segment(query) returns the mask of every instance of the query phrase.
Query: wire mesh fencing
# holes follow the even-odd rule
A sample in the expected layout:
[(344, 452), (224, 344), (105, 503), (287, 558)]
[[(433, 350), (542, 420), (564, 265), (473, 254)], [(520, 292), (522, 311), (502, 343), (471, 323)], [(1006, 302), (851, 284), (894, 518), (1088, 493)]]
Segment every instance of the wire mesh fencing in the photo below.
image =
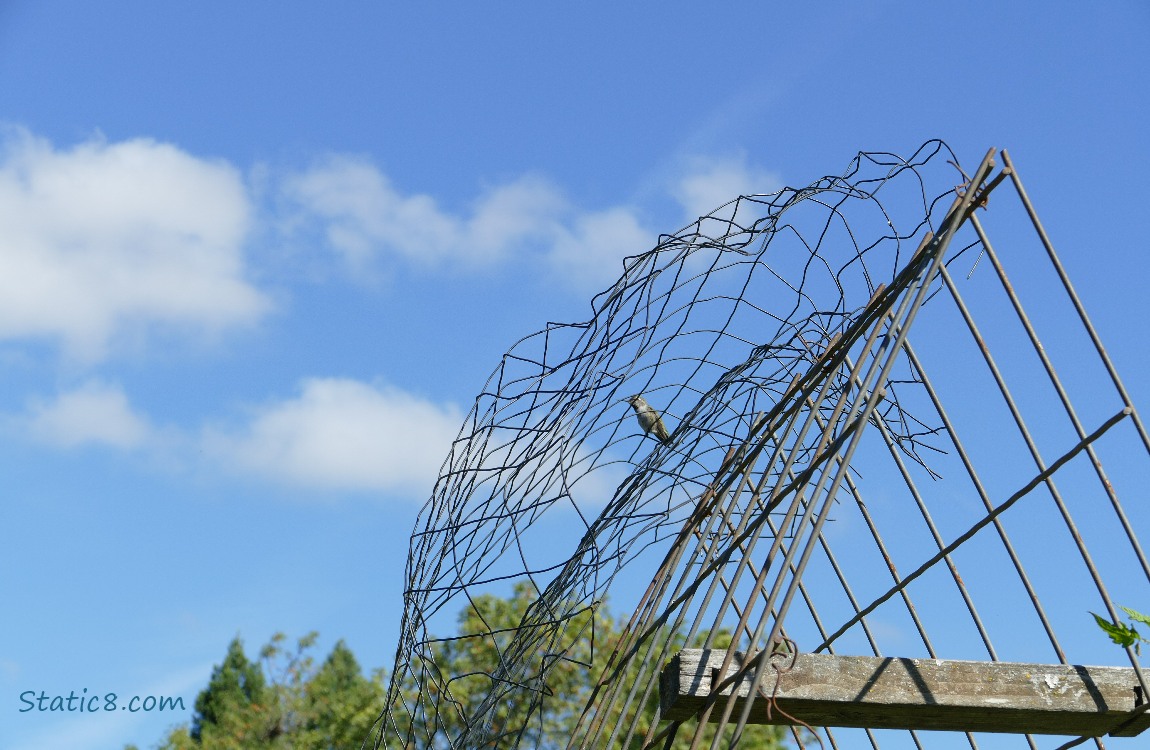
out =
[[(1129, 721), (1138, 721), (1135, 694), (1150, 695), (1135, 648), (1120, 652), (1095, 626), (1089, 611), (1119, 623), (1122, 603), (1135, 608), (1150, 599), (1150, 569), (1136, 533), (1150, 515), (1140, 495), (1150, 459), (1148, 434), (1044, 230), (1007, 153), (990, 150), (968, 177), (947, 145), (931, 140), (906, 159), (887, 153), (858, 153), (843, 174), (767, 195), (741, 196), (626, 262), (620, 280), (595, 298), (589, 321), (549, 327), (523, 339), (504, 355), (464, 422), (411, 539), (400, 641), (385, 709), (369, 745), (408, 748), (554, 747), (591, 748), (809, 747), (1053, 747), (1067, 738), (866, 726), (810, 726), (774, 711), (780, 729), (759, 726), (755, 705), (773, 707), (772, 686), (808, 653), (1046, 664), (1125, 663), (1134, 670)], [(659, 675), (685, 645), (722, 652), (711, 693), (687, 716), (669, 716)], [(723, 689), (745, 680), (759, 687), (744, 701), (725, 700)], [(522, 597), (522, 608), (497, 610), (491, 595)], [(635, 409), (647, 403), (661, 415), (666, 435)]]

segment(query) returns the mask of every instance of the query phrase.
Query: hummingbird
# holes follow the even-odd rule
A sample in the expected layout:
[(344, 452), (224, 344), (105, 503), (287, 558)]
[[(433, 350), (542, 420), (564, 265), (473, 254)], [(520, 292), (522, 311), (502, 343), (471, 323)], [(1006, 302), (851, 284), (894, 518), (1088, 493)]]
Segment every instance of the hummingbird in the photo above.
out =
[(659, 441), (665, 444), (669, 442), (670, 437), (667, 429), (658, 411), (651, 406), (640, 394), (630, 396), (626, 400), (635, 411), (640, 425), (644, 432), (653, 434)]

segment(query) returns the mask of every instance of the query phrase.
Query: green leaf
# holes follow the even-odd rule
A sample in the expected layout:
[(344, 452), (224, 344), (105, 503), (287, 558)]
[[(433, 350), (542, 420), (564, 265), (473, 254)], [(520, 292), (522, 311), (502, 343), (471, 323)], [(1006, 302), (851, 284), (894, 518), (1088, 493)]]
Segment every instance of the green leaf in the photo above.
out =
[(1133, 620), (1150, 626), (1150, 616), (1141, 613), (1126, 607), (1120, 605), (1120, 608)]
[(1123, 647), (1128, 647), (1132, 646), (1140, 640), (1140, 637), (1135, 629), (1124, 624), (1118, 624), (1112, 623), (1095, 613), (1091, 612), (1097, 624), (1111, 639), (1115, 643)]

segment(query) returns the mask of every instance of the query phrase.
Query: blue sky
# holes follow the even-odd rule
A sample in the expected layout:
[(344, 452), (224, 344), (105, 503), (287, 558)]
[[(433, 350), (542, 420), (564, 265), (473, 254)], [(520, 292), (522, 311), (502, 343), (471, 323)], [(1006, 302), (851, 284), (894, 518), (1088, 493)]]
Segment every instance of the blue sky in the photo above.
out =
[(926, 139), (941, 137), (970, 165), (992, 146), (1009, 148), (1136, 402), (1150, 403), (1145, 331), (1135, 317), (1150, 270), (1145, 237), (1150, 14), (1143, 3), (1021, 3), (743, 3), (579, 4), (557, 9), (530, 3), (483, 4), (38, 2), (0, 4), (0, 591), (0, 744), (8, 748), (148, 747), (185, 716), (19, 714), (22, 691), (179, 695), (190, 705), (236, 633), (254, 654), (273, 632), (320, 631), (322, 651), (343, 637), (365, 667), (389, 666), (394, 656), (408, 535), (459, 423), (503, 351), (550, 320), (576, 321), (621, 270), (621, 260), (740, 193), (769, 191), (841, 172), (858, 149), (911, 153)]

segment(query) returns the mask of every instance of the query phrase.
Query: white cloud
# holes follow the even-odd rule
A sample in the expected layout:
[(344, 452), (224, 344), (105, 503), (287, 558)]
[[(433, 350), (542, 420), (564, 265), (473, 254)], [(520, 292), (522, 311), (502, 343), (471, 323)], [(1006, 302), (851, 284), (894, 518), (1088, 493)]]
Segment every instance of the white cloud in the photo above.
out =
[(503, 260), (527, 238), (545, 238), (558, 230), (558, 218), (567, 208), (558, 190), (539, 178), (528, 176), (486, 192), (476, 203), (470, 217), (455, 216), (441, 210), (433, 197), (425, 195), (401, 195), (386, 176), (369, 161), (347, 157), (331, 157), (309, 171), (287, 177), (283, 188), (286, 195), (302, 212), (304, 219), (313, 218), (322, 223), (327, 241), (353, 268), (361, 269), (378, 254), (392, 254), (418, 266), (431, 267), (445, 263), (486, 264)]
[[(208, 334), (255, 322), (272, 307), (268, 298), (245, 279), (244, 244), (256, 222), (251, 199), (237, 169), (223, 161), (199, 159), (171, 145), (141, 138), (112, 143), (96, 138), (63, 151), (21, 129), (0, 130), (0, 262), (0, 339), (45, 338), (61, 342), (72, 356), (89, 363), (105, 357), (113, 340), (158, 328)], [(290, 208), (288, 225), (317, 227), (328, 244), (353, 271), (372, 270), (382, 259), (434, 273), (522, 261), (583, 292), (615, 280), (624, 257), (650, 250), (657, 236), (627, 204), (589, 211), (573, 205), (553, 183), (531, 174), (481, 192), (466, 212), (448, 212), (431, 195), (402, 193), (369, 159), (336, 156), (278, 182)], [(691, 219), (741, 194), (775, 190), (778, 179), (740, 158), (714, 159), (695, 158), (667, 188)]]
[(466, 242), (471, 253), (486, 261), (504, 260), (514, 251), (523, 249), (524, 243), (533, 240), (545, 245), (553, 243), (556, 237), (563, 233), (563, 220), (573, 210), (559, 190), (544, 179), (533, 176), (524, 176), (515, 181), (488, 191), (476, 204), (473, 215), (467, 223)]
[(687, 219), (692, 220), (709, 214), (716, 209), (741, 195), (769, 193), (782, 188), (782, 183), (777, 175), (748, 164), (744, 157), (715, 158), (696, 157), (690, 160), (684, 174), (672, 188), (672, 193), (683, 208)]
[(33, 400), (24, 414), (1, 417), (7, 430), (18, 430), (35, 441), (62, 448), (96, 444), (127, 450), (148, 447), (162, 457), (166, 450), (184, 451), (198, 446), (213, 465), (279, 482), (319, 489), (397, 491), (426, 496), (431, 490), (464, 417), (454, 405), (440, 405), (389, 385), (374, 385), (347, 378), (310, 378), (302, 381), (296, 396), (251, 409), (245, 423), (229, 427), (211, 426), (201, 429), (198, 438), (178, 430), (158, 430), (146, 416), (133, 409), (122, 388), (94, 380), (52, 398)]
[(40, 441), (63, 447), (70, 447), (86, 444), (101, 444), (128, 449), (142, 445), (152, 432), (147, 420), (133, 411), (124, 393), (118, 387), (91, 381), (78, 388), (59, 395), (51, 402), (33, 402), (26, 418), (26, 426), (31, 436)]
[(302, 381), (298, 397), (257, 409), (248, 425), (239, 430), (208, 429), (203, 440), (208, 454), (238, 469), (273, 479), (307, 486), (340, 489), (396, 490), (425, 495), (430, 493), (442, 463), (462, 422), (462, 415), (455, 407), (438, 405), (391, 386), (377, 387), (347, 378), (315, 378)]
[(482, 192), (467, 216), (445, 212), (430, 195), (402, 195), (376, 166), (364, 159), (334, 156), (307, 171), (289, 177), (284, 184), (284, 194), (297, 212), (294, 223), (318, 222), (329, 245), (355, 270), (362, 270), (378, 258), (390, 256), (424, 269), (484, 266), (533, 255), (575, 285), (608, 281), (618, 275), (623, 257), (649, 250), (655, 235), (641, 227), (632, 209), (621, 206), (594, 213), (577, 211), (557, 187), (540, 177), (528, 175)]
[(96, 138), (67, 150), (55, 150), (51, 144), (20, 129), (0, 132), (0, 266), (0, 338), (46, 337), (60, 340), (73, 355), (89, 361), (103, 357), (112, 338), (126, 327), (159, 324), (210, 332), (254, 321), (269, 308), (268, 300), (245, 280), (241, 248), (251, 223), (251, 204), (238, 172), (227, 163), (198, 159), (170, 145), (139, 138), (111, 144)]
[[(405, 263), (424, 270), (464, 269), (535, 257), (559, 279), (583, 291), (613, 281), (622, 270), (621, 259), (650, 250), (658, 233), (643, 225), (635, 209), (625, 204), (588, 212), (573, 205), (556, 186), (541, 177), (529, 175), (484, 191), (466, 214), (450, 213), (428, 194), (404, 194), (368, 159), (335, 155), (302, 172), (287, 177), (282, 188), (291, 210), (288, 226), (317, 226), (330, 247), (355, 271), (369, 270), (379, 260)], [(665, 187), (691, 220), (706, 214), (742, 194), (766, 193), (781, 187), (777, 176), (748, 164), (745, 158), (695, 158)]]
[(622, 259), (630, 255), (636, 255), (653, 247), (655, 242), (654, 234), (643, 228), (634, 214), (623, 207), (577, 217), (570, 229), (566, 229), (556, 238), (548, 256), (550, 264), (561, 276), (591, 287), (614, 281), (623, 271)]
[(394, 252), (414, 262), (424, 262), (439, 259), (446, 250), (458, 244), (460, 231), (459, 221), (443, 213), (432, 197), (424, 195), (404, 196), (394, 189), (389, 179), (369, 162), (348, 157), (332, 157), (306, 172), (290, 176), (282, 187), (286, 196), (326, 224), (326, 237), (332, 247), (354, 266), (361, 266), (381, 249)]

